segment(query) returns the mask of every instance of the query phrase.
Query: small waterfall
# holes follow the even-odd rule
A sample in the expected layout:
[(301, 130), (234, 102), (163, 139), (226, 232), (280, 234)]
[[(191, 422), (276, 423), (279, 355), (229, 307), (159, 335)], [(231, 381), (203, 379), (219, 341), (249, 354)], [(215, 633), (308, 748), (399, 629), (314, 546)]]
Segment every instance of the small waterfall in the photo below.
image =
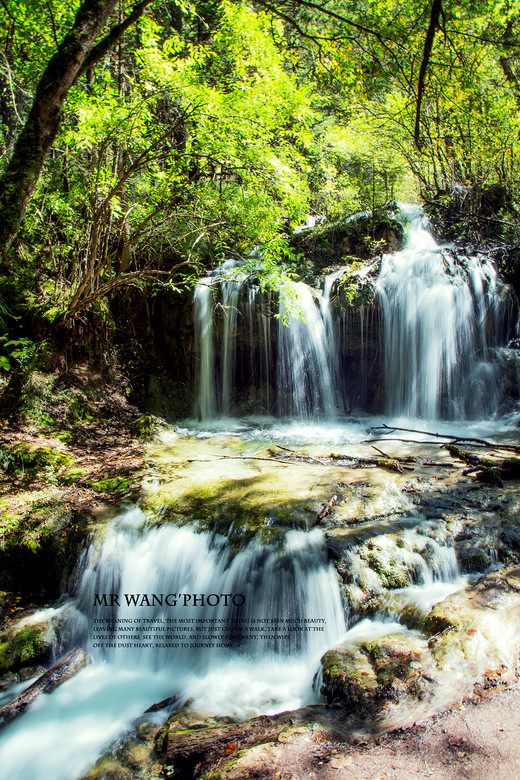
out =
[(509, 307), (501, 293), (504, 287), (499, 281), (494, 267), (488, 260), (477, 257), (457, 258), (449, 246), (439, 246), (427, 228), (425, 219), (419, 207), (409, 206), (401, 208), (411, 222), (407, 244), (403, 251), (383, 256), (377, 287), (382, 314), (386, 410), (388, 414), (431, 419), (486, 417), (496, 413), (500, 400), (495, 363), (491, 363), (489, 349), (507, 340)]
[(236, 332), (238, 312), (238, 304), (243, 285), (242, 282), (232, 281), (224, 281), (221, 286), (222, 305), (224, 312), (224, 320), (222, 342), (222, 380), (221, 409), (224, 414), (228, 414), (231, 406), (234, 383), (236, 358)]
[(296, 317), (287, 312), (285, 301), (281, 296), (279, 310), (278, 353), (278, 410), (280, 415), (295, 415), (301, 418), (307, 418), (322, 414), (329, 418), (334, 416), (335, 408), (330, 367), (332, 353), (327, 339), (326, 326), (313, 297), (311, 289), (302, 282), (295, 285), (301, 310), (300, 316)]
[[(299, 656), (317, 664), (320, 651), (338, 639), (346, 629), (337, 579), (332, 565), (328, 563), (321, 532), (288, 531), (282, 545), (262, 545), (254, 541), (231, 558), (225, 539), (196, 532), (190, 528), (167, 525), (150, 529), (139, 527), (145, 519), (139, 509), (132, 509), (113, 523), (99, 553), (93, 545), (88, 555), (77, 598), (78, 611), (71, 632), (70, 644), (81, 643), (97, 659), (157, 670), (169, 665), (202, 673), (210, 664), (236, 654), (263, 659), (267, 654), (274, 659), (286, 656)], [(115, 639), (99, 651), (95, 641), (96, 623), (101, 620), (114, 620), (113, 637), (118, 626), (137, 618), (156, 622), (174, 618), (186, 621), (186, 633), (207, 633), (207, 626), (220, 626), (223, 638), (208, 651), (204, 643), (199, 650), (192, 640), (180, 646), (147, 647), (147, 641), (141, 641), (142, 647), (118, 647)], [(158, 603), (136, 607), (134, 595), (177, 594), (179, 602), (175, 606)], [(95, 606), (96, 594), (116, 594), (118, 606)], [(315, 618), (323, 619), (323, 632), (295, 630)], [(181, 594), (206, 596), (193, 606), (183, 604)], [(132, 632), (144, 636), (150, 631), (140, 625)], [(259, 626), (257, 638), (251, 638), (251, 626)], [(235, 603), (222, 594), (240, 594)], [(276, 632), (271, 621), (278, 621)]]
[(343, 397), (342, 389), (343, 385), (340, 364), (340, 353), (338, 347), (338, 324), (331, 309), (331, 297), (335, 282), (343, 276), (346, 269), (342, 268), (325, 276), (323, 293), (320, 299), (320, 311), (324, 326), (325, 336), (329, 361), (330, 380), (334, 395), (334, 402), (336, 410), (345, 411), (348, 407), (348, 399)]
[(195, 289), (194, 296), (194, 309), (195, 339), (199, 347), (200, 358), (199, 373), (199, 389), (197, 401), (198, 411), (198, 416), (204, 419), (210, 419), (214, 417), (216, 412), (215, 389), (215, 363), (213, 325), (213, 290), (211, 286), (211, 281), (210, 277), (202, 279)]
[[(277, 315), (271, 309), (271, 298), (256, 284), (248, 283), (237, 263), (227, 263), (213, 295), (204, 279), (195, 292), (195, 337), (199, 358), (199, 416), (206, 419), (219, 415), (270, 413), (307, 419), (318, 416), (330, 419), (355, 409), (371, 412), (383, 410), (390, 416), (431, 419), (468, 419), (489, 418), (505, 412), (505, 405), (518, 390), (518, 373), (506, 348), (514, 334), (515, 306), (508, 287), (500, 280), (493, 262), (483, 255), (464, 256), (448, 245), (437, 244), (419, 206), (402, 205), (401, 210), (410, 223), (406, 248), (382, 258), (378, 277), (373, 280), (376, 304), (331, 306), (331, 298), (337, 291), (344, 268), (325, 276), (323, 294), (302, 283), (291, 283), (298, 297), (300, 316), (294, 316), (280, 294)], [(350, 274), (362, 277), (374, 272), (373, 264)]]

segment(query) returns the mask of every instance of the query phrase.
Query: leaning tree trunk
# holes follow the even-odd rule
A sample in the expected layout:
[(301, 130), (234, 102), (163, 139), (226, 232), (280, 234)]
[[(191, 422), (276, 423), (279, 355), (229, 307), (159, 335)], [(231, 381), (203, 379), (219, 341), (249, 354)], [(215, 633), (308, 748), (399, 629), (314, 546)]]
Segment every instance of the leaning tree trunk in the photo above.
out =
[(100, 41), (96, 40), (119, 0), (83, 0), (77, 13), (72, 27), (60, 44), (56, 53), (47, 64), (36, 89), (35, 97), (26, 122), (15, 144), (12, 156), (4, 173), (0, 179), (0, 252), (4, 254), (17, 232), (26, 207), (41, 172), (46, 157), (58, 133), (62, 117), (62, 108), (71, 87), (79, 75), (108, 52), (130, 25), (134, 23), (153, 0), (139, 0), (126, 19), (112, 27)]

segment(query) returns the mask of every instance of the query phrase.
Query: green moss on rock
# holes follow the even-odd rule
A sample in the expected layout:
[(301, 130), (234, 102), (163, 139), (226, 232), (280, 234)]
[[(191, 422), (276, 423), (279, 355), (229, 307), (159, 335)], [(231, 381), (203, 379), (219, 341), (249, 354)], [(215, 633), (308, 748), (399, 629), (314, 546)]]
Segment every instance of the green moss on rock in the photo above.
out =
[(133, 485), (133, 481), (131, 478), (123, 477), (115, 477), (93, 482), (95, 481), (89, 481), (85, 484), (96, 492), (105, 493), (118, 493), (123, 494), (129, 492)]
[(74, 485), (84, 477), (86, 473), (85, 469), (78, 467), (72, 467), (59, 475), (58, 480), (63, 484), (67, 486)]
[(72, 465), (74, 458), (66, 453), (49, 446), (35, 445), (28, 443), (22, 442), (13, 445), (9, 448), (10, 462), (10, 470), (16, 473), (21, 473), (28, 472), (34, 474), (43, 469), (49, 467), (53, 469)]
[(0, 634), (0, 671), (6, 671), (28, 665), (31, 662), (42, 660), (46, 655), (49, 649), (49, 643), (46, 637), (48, 633), (48, 624), (37, 624), (35, 625), (27, 625), (19, 629), (15, 628), (9, 629)]

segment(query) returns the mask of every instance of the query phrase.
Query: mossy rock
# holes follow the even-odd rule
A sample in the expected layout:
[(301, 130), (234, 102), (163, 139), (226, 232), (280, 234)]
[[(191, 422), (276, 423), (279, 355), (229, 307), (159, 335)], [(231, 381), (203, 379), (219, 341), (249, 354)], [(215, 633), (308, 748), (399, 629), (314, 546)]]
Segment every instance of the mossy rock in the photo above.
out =
[(349, 269), (335, 284), (332, 291), (332, 303), (337, 307), (345, 308), (367, 306), (375, 305), (377, 296), (372, 278), (366, 274), (360, 273), (364, 266), (364, 264), (357, 261), (353, 261)]
[(26, 625), (20, 628), (13, 627), (0, 634), (0, 671), (4, 672), (41, 661), (45, 660), (50, 650), (52, 642), (50, 640), (54, 635), (49, 629), (49, 625), (45, 623), (32, 625)]
[(36, 473), (41, 470), (48, 467), (55, 469), (71, 465), (75, 462), (73, 457), (53, 447), (48, 446), (36, 445), (23, 442), (12, 445), (9, 449), (9, 453), (11, 462), (9, 470), (18, 473)]
[(121, 494), (128, 493), (131, 489), (133, 485), (133, 479), (126, 477), (114, 477), (101, 480), (95, 482), (91, 481), (86, 482), (86, 486), (97, 492), (104, 493), (119, 493)]
[(75, 395), (71, 402), (67, 411), (67, 418), (73, 422), (91, 422), (98, 418), (99, 414), (97, 408), (82, 395)]
[(290, 243), (296, 253), (303, 257), (299, 270), (305, 281), (314, 282), (316, 275), (331, 266), (348, 264), (353, 261), (366, 260), (381, 252), (397, 251), (403, 245), (404, 233), (403, 225), (383, 210), (379, 208), (372, 217), (372, 212), (365, 212), (354, 215), (345, 220), (308, 229), (291, 236)]
[(200, 531), (215, 533), (228, 538), (228, 550), (231, 554), (243, 548), (254, 538), (263, 544), (282, 543), (287, 530), (307, 527), (308, 519), (316, 517), (316, 505), (307, 499), (299, 499), (286, 495), (274, 496), (273, 491), (263, 490), (264, 476), (238, 479), (218, 479), (177, 493), (167, 490), (150, 491), (143, 497), (141, 508), (161, 523), (168, 522), (178, 525), (195, 524)]
[(74, 441), (74, 435), (69, 431), (63, 430), (65, 431), (59, 431), (54, 434), (54, 438), (61, 442), (65, 444), (72, 444)]
[(146, 440), (153, 438), (153, 437), (157, 431), (158, 425), (156, 419), (151, 415), (146, 415), (138, 418), (135, 422), (132, 428), (132, 431), (135, 436), (141, 439)]
[(425, 639), (410, 633), (399, 633), (387, 635), (373, 642), (362, 643), (360, 647), (366, 652), (370, 659), (380, 685), (394, 682), (395, 678), (407, 680), (413, 673), (413, 664), (420, 662), (427, 648), (427, 643)]
[(85, 469), (78, 467), (73, 467), (60, 474), (58, 478), (59, 482), (67, 486), (73, 485), (83, 479), (86, 473)]

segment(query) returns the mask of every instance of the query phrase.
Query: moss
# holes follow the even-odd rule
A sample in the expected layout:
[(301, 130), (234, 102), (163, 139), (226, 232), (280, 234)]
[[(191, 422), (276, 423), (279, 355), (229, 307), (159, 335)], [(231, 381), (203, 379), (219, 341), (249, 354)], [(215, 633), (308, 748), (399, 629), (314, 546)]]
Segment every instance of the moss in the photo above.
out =
[(85, 469), (77, 467), (73, 467), (60, 474), (58, 478), (59, 482), (67, 486), (73, 485), (79, 481), (84, 477), (86, 473)]
[(59, 431), (54, 434), (54, 436), (57, 440), (65, 444), (70, 444), (74, 442), (74, 437), (72, 433), (68, 431)]
[(0, 635), (0, 670), (4, 671), (26, 665), (30, 661), (37, 659), (41, 659), (45, 655), (48, 648), (43, 636), (48, 628), (41, 626), (33, 626), (29, 625), (17, 630), (10, 630)]
[(144, 440), (151, 439), (157, 431), (157, 423), (155, 419), (152, 415), (147, 415), (141, 417), (136, 420), (133, 426), (133, 434), (137, 437)]
[(68, 418), (73, 422), (77, 421), (90, 422), (97, 418), (97, 411), (93, 405), (88, 403), (85, 397), (81, 395), (76, 395), (73, 399), (68, 409), (67, 414)]
[(10, 470), (16, 473), (23, 473), (28, 472), (33, 474), (47, 467), (55, 469), (65, 466), (70, 466), (74, 461), (73, 457), (55, 448), (48, 446), (35, 445), (24, 442), (12, 445), (9, 449), (11, 461)]
[(111, 493), (121, 493), (121, 494), (129, 492), (133, 485), (133, 481), (131, 478), (123, 477), (115, 477), (113, 478), (109, 478), (95, 482), (89, 481), (85, 484), (96, 492)]
[(144, 495), (141, 507), (149, 512), (161, 523), (170, 522), (179, 525), (196, 524), (199, 530), (211, 532), (228, 537), (231, 552), (239, 550), (254, 538), (263, 543), (282, 542), (288, 529), (307, 527), (310, 518), (315, 518), (317, 512), (316, 503), (305, 498), (299, 499), (285, 493), (286, 486), (270, 482), (270, 476), (262, 474), (240, 479), (214, 479), (196, 487), (191, 484), (184, 491), (173, 482), (174, 490), (168, 488)]

